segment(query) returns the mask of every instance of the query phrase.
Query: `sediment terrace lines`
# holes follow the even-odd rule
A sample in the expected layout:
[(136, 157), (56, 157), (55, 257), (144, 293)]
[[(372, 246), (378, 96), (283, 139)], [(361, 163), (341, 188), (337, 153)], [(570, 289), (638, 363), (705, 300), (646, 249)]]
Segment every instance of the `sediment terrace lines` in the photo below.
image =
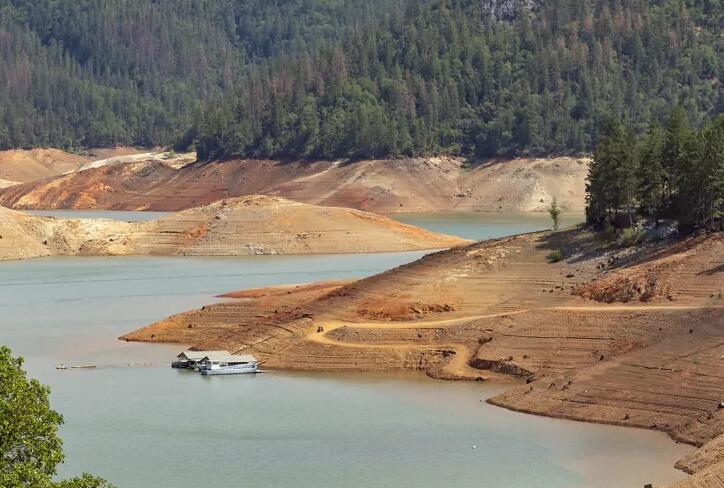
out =
[[(133, 223), (98, 219), (57, 219), (33, 216), (0, 207), (0, 235), (7, 234), (0, 248), (0, 260), (51, 255), (185, 255), (226, 256), (268, 254), (310, 254), (384, 252), (438, 249), (467, 244), (466, 240), (402, 224), (384, 217), (350, 209), (322, 207), (299, 203), (275, 197), (253, 196), (227, 200), (181, 212), (156, 220)], [(36, 241), (34, 246), (24, 245), (27, 240)]]
[[(354, 161), (342, 163), (338, 161), (288, 162), (261, 160), (233, 160), (174, 164), (161, 155), (147, 155), (128, 158), (128, 162), (102, 166), (72, 173), (58, 185), (59, 178), (33, 182), (0, 192), (0, 204), (14, 208), (87, 208), (177, 211), (213, 202), (220, 199), (259, 194), (275, 195), (311, 204), (341, 206), (382, 213), (440, 211), (545, 211), (554, 195), (563, 207), (580, 212), (583, 208), (587, 162), (569, 158), (539, 159), (520, 159), (466, 167), (462, 159), (441, 157)], [(421, 186), (430, 191), (419, 192)]]
[[(724, 387), (724, 368), (722, 364), (724, 321), (719, 311), (721, 307), (700, 307), (695, 311), (701, 316), (688, 320), (708, 324), (702, 327), (693, 327), (690, 333), (685, 321), (678, 328), (679, 332), (668, 335), (651, 345), (614, 358), (601, 365), (532, 386), (533, 391), (515, 389), (492, 400), (497, 405), (548, 415), (570, 418), (591, 419), (664, 430), (677, 437), (685, 437), (686, 425), (691, 420), (716, 412)], [(719, 330), (718, 336), (709, 333), (713, 327)], [(561, 384), (567, 385), (561, 390)]]
[[(658, 429), (682, 441), (699, 444), (724, 433), (724, 358), (724, 273), (717, 271), (724, 260), (724, 240), (718, 235), (696, 237), (636, 250), (602, 247), (598, 237), (579, 229), (554, 233), (536, 233), (481, 243), (430, 254), (419, 260), (369, 278), (334, 285), (279, 289), (260, 289), (236, 294), (249, 299), (242, 303), (217, 305), (212, 310), (191, 312), (130, 335), (134, 340), (171, 341), (230, 347), (259, 356), (269, 368), (339, 371), (419, 370), (439, 379), (517, 379), (519, 385), (490, 400), (494, 404), (519, 411), (557, 417)], [(549, 264), (545, 256), (558, 247), (576, 258)], [(666, 293), (644, 293), (639, 285), (657, 282)], [(584, 298), (576, 291), (582, 287), (596, 292), (601, 301)], [(624, 283), (627, 293), (618, 294), (611, 284)], [(686, 268), (686, 273), (671, 268), (672, 264)]]
[(675, 311), (690, 310), (713, 309), (724, 309), (724, 306), (714, 305), (625, 305), (602, 305), (591, 306), (565, 306), (547, 307), (550, 310), (596, 312), (647, 311)]
[[(324, 324), (322, 331), (310, 333), (301, 340), (333, 346), (362, 349), (396, 349), (409, 350), (413, 349), (430, 350), (447, 348), (455, 350), (455, 354), (442, 369), (452, 378), (459, 374), (467, 379), (474, 370), (480, 372), (470, 365), (473, 355), (469, 348), (460, 343), (411, 341), (399, 342), (375, 342), (356, 342), (331, 338), (330, 334), (341, 329), (356, 330), (373, 330), (388, 335), (400, 330), (413, 329), (446, 329), (468, 324), (477, 320), (510, 317), (523, 314), (535, 314), (535, 310), (519, 310), (433, 321), (427, 320), (416, 322), (353, 322), (322, 320), (315, 323)], [(662, 311), (672, 311), (706, 309), (710, 307), (658, 305), (612, 306), (598, 306), (562, 307), (547, 307), (540, 310), (561, 310), (595, 312), (604, 313), (608, 312), (643, 311), (651, 310)], [(562, 340), (581, 341), (599, 341), (610, 342), (616, 338), (608, 336), (577, 336), (559, 335), (541, 336), (525, 334), (516, 334), (500, 331), (495, 334), (500, 337), (524, 339)], [(485, 352), (484, 345), (478, 352)], [(569, 349), (568, 354), (575, 353)], [(558, 369), (566, 369), (559, 365)]]

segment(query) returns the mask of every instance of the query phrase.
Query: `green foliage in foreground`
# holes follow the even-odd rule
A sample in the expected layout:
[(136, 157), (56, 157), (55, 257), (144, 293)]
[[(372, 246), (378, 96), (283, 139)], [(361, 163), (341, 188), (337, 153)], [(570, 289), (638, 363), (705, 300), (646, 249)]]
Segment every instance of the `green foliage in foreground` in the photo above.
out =
[[(690, 129), (683, 110), (677, 109), (671, 114), (665, 127), (652, 127), (644, 136), (636, 137), (632, 129), (614, 118), (605, 126), (590, 168), (587, 189), (587, 219), (589, 223), (605, 226), (622, 227), (622, 216), (626, 226), (633, 227), (635, 215), (642, 215), (658, 222), (661, 217), (675, 218), (686, 228), (706, 227), (724, 229), (724, 115), (719, 115), (699, 130)], [(636, 239), (632, 233), (626, 239), (628, 243)]]
[(58, 428), (63, 422), (62, 416), (50, 408), (48, 397), (51, 390), (34, 379), (28, 379), (25, 372), (22, 368), (23, 362), (22, 358), (13, 358), (9, 348), (2, 346), (0, 350), (0, 487), (7, 488), (110, 488), (109, 484), (98, 478), (85, 474), (80, 477), (62, 481), (53, 481), (57, 466), (64, 461), (62, 442), (58, 435)]

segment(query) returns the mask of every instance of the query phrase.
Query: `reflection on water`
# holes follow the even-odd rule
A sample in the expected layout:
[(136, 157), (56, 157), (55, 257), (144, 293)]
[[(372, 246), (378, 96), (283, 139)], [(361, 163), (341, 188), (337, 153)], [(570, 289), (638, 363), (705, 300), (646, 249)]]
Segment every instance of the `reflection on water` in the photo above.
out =
[[(315, 375), (272, 372), (263, 375), (207, 378), (166, 366), (181, 347), (124, 343), (115, 337), (168, 315), (213, 301), (213, 295), (230, 290), (283, 283), (366, 276), (418, 258), (423, 252), (367, 255), (279, 256), (228, 258), (56, 258), (0, 263), (0, 341), (26, 357), (30, 374), (53, 386), (52, 403), (67, 420), (62, 430), (68, 460), (60, 472), (65, 476), (88, 470), (105, 477), (122, 488), (224, 486), (267, 487), (513, 487), (517, 488), (643, 486), (644, 482), (666, 482), (682, 476), (670, 466), (689, 449), (676, 445), (657, 433), (554, 420), (513, 413), (483, 403), (496, 389), (488, 385), (431, 381), (415, 375)], [(57, 363), (103, 365), (97, 370), (54, 370)], [(128, 367), (128, 363), (151, 363), (144, 367)]]

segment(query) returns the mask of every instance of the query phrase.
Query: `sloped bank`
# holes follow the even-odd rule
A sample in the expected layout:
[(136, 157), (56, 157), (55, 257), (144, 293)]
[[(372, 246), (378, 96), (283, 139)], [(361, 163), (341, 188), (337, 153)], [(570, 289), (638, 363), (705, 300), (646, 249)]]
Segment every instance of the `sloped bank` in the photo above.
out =
[(352, 208), (379, 213), (462, 211), (545, 211), (554, 197), (563, 209), (582, 212), (585, 204), (585, 181), (588, 167), (587, 160), (572, 158), (493, 160), (470, 165), (460, 158), (436, 157), (353, 161), (294, 161), (290, 162), (253, 159), (199, 162), (177, 167), (150, 158), (104, 165), (77, 172), (0, 190), (0, 205), (18, 209), (96, 209), (176, 211), (203, 205), (220, 199), (257, 194), (272, 195), (310, 204)]
[[(715, 234), (621, 250), (581, 228), (557, 233), (533, 233), (469, 245), (435, 253), (413, 263), (356, 282), (255, 290), (230, 295), (241, 298), (180, 314), (124, 336), (123, 340), (190, 343), (202, 348), (220, 348), (257, 355), (270, 368), (339, 371), (422, 370), (437, 378), (518, 381), (519, 385), (490, 400), (494, 404), (516, 410), (548, 416), (661, 430), (684, 442), (700, 446), (723, 434), (724, 348), (724, 235)], [(717, 448), (697, 463), (682, 461), (708, 479), (721, 479), (722, 450)], [(657, 292), (610, 294), (612, 283), (636, 290), (630, 283), (655, 283)], [(554, 250), (562, 250), (564, 261), (552, 264), (547, 257)], [(590, 300), (587, 296), (602, 297), (602, 301)]]
[(15, 259), (59, 255), (195, 255), (224, 256), (266, 254), (302, 254), (388, 252), (445, 248), (466, 243), (464, 239), (431, 232), (376, 215), (349, 209), (321, 207), (293, 202), (279, 197), (251, 196), (220, 201), (209, 205), (180, 212), (158, 220), (134, 223), (95, 219), (61, 219), (33, 216), (0, 207), (0, 259)]

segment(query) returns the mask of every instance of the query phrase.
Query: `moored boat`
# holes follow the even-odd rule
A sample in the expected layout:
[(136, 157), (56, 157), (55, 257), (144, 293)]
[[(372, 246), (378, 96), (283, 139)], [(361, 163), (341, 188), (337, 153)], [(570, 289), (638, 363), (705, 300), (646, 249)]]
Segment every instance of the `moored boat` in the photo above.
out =
[(198, 369), (200, 362), (209, 355), (230, 355), (229, 351), (224, 350), (212, 351), (201, 351), (187, 350), (177, 355), (177, 360), (171, 363), (172, 368), (187, 369)]
[(248, 355), (237, 355), (227, 354), (223, 355), (215, 354), (211, 354), (202, 359), (199, 364), (199, 372), (203, 375), (223, 375), (244, 374), (255, 373), (259, 372), (258, 367), (258, 362), (254, 356)]

